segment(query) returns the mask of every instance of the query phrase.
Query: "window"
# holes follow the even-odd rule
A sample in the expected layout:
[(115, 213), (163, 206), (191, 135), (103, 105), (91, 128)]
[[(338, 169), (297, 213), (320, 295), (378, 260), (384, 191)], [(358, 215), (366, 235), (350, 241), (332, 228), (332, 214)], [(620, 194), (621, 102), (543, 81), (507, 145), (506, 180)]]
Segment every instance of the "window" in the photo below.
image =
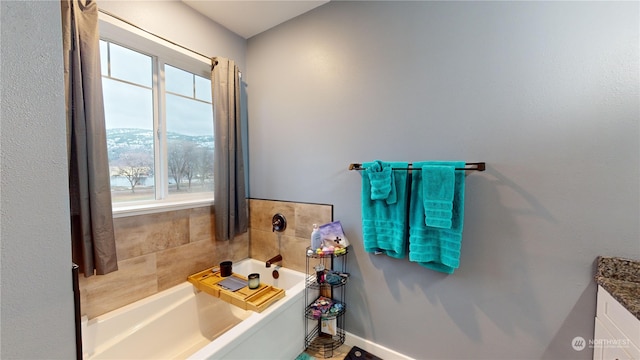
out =
[(114, 214), (132, 209), (161, 208), (177, 204), (181, 205), (204, 201), (212, 202), (213, 197), (213, 118), (211, 94), (210, 65), (207, 58), (196, 61), (192, 58), (149, 39), (142, 41), (132, 34), (114, 31), (108, 36), (110, 27), (101, 23), (101, 38), (100, 45), (107, 142), (111, 181), (111, 189)]

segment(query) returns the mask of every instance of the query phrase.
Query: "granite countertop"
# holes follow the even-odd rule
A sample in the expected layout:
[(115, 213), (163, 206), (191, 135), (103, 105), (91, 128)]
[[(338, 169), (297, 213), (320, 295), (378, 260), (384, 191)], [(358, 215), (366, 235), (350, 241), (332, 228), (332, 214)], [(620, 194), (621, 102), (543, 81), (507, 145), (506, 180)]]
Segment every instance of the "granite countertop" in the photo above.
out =
[(599, 256), (597, 259), (597, 268), (595, 278), (596, 282), (606, 290), (619, 302), (637, 318), (640, 319), (640, 261), (633, 260), (617, 257), (611, 257)]

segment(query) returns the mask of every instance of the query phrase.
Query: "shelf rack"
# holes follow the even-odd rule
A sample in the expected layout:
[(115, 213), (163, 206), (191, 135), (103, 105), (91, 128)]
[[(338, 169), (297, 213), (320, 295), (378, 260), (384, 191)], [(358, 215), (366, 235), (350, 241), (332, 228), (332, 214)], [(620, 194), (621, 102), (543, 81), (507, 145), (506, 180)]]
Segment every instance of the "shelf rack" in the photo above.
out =
[[(348, 277), (343, 277), (340, 282), (333, 284), (319, 281), (314, 267), (321, 263), (326, 271), (331, 270), (346, 274), (348, 247), (346, 252), (341, 254), (317, 254), (307, 247), (305, 294), (305, 310), (306, 325), (305, 348), (313, 352), (319, 357), (329, 358), (333, 357), (334, 351), (345, 342), (345, 314), (347, 307), (345, 301), (345, 291)], [(330, 298), (333, 303), (341, 304), (341, 310), (335, 313), (319, 315), (313, 311), (311, 306), (320, 296)], [(323, 321), (335, 326), (330, 332), (324, 332), (322, 327)]]

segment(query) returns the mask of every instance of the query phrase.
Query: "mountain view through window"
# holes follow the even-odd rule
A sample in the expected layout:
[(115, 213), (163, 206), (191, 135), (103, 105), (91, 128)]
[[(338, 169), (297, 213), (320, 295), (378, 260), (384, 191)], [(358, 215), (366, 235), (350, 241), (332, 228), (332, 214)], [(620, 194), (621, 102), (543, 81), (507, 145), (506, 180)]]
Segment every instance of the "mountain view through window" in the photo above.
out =
[(182, 197), (213, 191), (213, 118), (211, 100), (211, 83), (209, 79), (164, 63), (156, 58), (101, 39), (101, 57), (106, 126), (112, 197), (114, 203)]

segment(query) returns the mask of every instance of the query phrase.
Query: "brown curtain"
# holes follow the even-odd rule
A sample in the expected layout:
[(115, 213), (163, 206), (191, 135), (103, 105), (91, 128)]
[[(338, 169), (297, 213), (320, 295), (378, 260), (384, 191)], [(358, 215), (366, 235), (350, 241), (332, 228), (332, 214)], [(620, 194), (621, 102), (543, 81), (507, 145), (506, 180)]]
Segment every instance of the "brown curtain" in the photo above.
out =
[(241, 125), (241, 102), (239, 69), (232, 60), (214, 56), (212, 60), (212, 88), (214, 123), (214, 202), (216, 229), (216, 239), (221, 240), (229, 240), (240, 234), (245, 233), (248, 226)]
[(117, 270), (117, 263), (113, 224), (104, 114), (99, 46), (98, 9), (96, 1), (88, 0), (61, 0), (65, 79), (65, 88), (67, 123), (67, 136), (69, 168), (69, 185), (73, 262), (77, 264), (86, 277), (96, 274), (101, 275)]

